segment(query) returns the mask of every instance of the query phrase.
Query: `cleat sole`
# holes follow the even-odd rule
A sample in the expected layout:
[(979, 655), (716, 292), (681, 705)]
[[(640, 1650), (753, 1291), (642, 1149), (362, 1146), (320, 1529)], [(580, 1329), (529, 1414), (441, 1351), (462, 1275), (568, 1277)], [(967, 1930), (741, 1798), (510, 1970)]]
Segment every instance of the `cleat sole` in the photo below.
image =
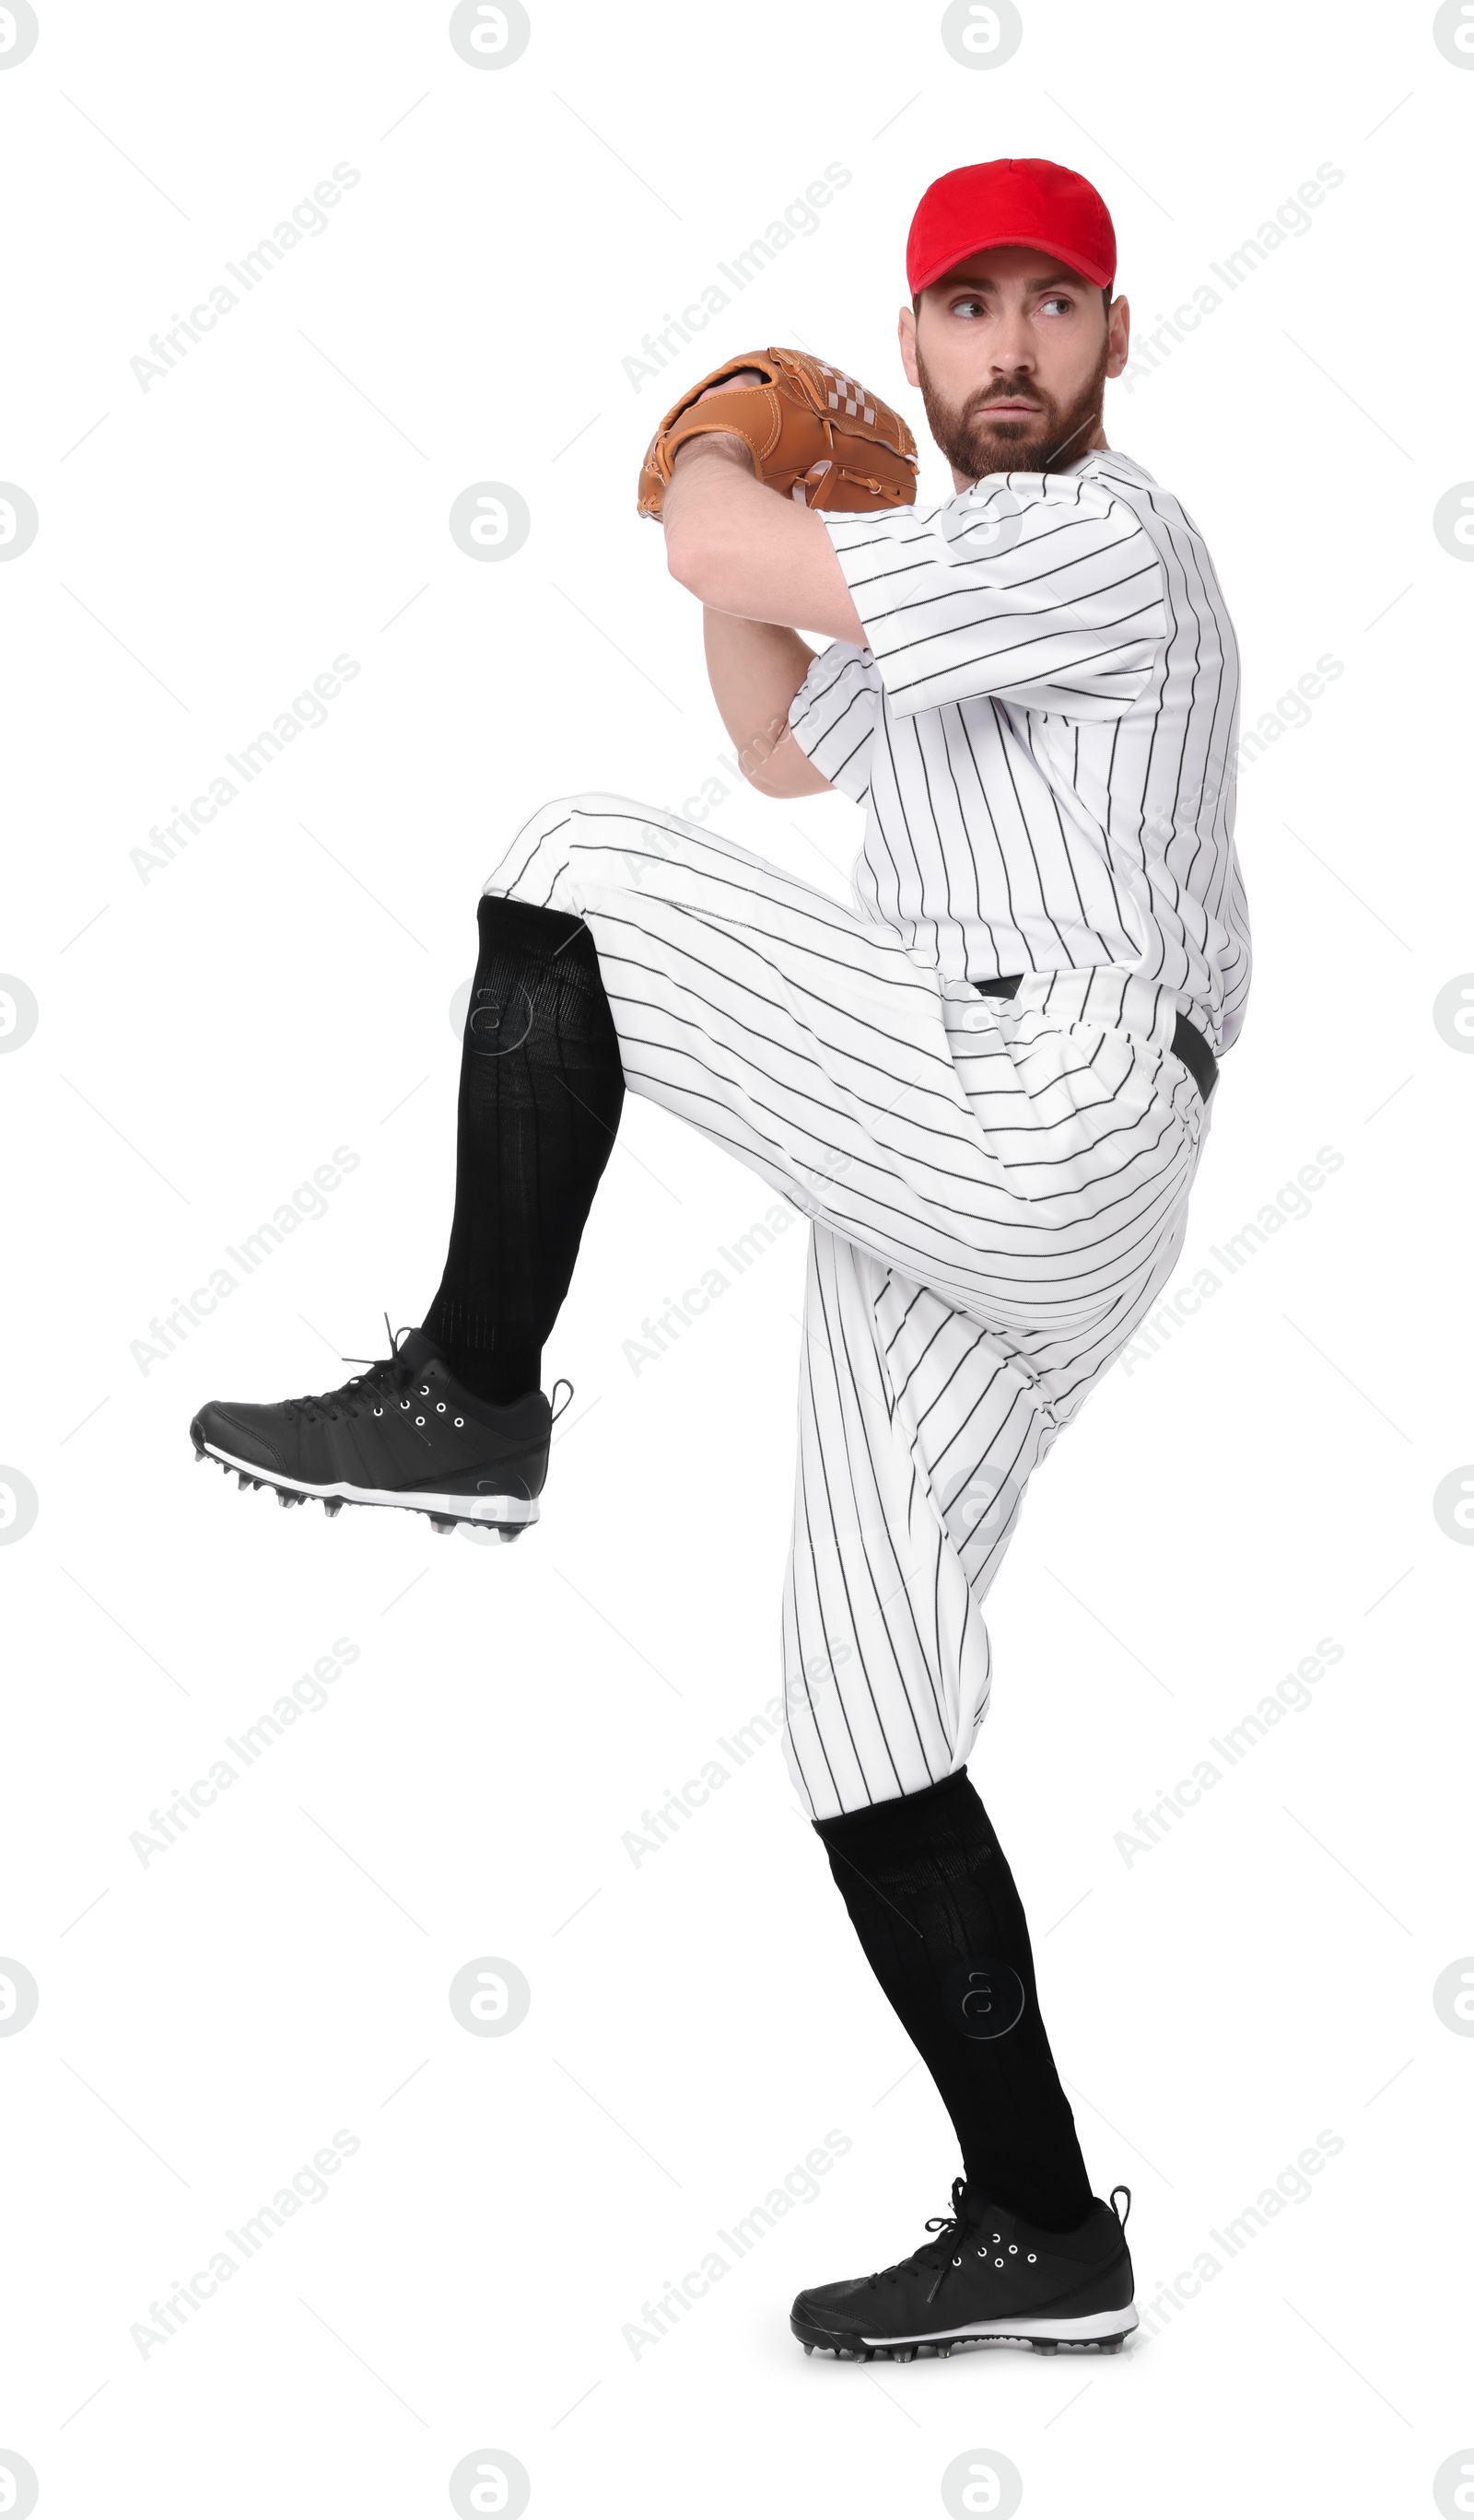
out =
[(923, 2357), (950, 2358), (954, 2352), (976, 2346), (1010, 2345), (1048, 2355), (1063, 2351), (1120, 2354), (1128, 2336), (1138, 2323), (1134, 2308), (1074, 2319), (1024, 2318), (978, 2323), (933, 2337), (852, 2339), (791, 2317), (790, 2327), (808, 2355), (817, 2351), (839, 2360), (910, 2362)]
[(447, 1495), (347, 1490), (294, 1482), (208, 1445), (196, 1445), (196, 1458), (213, 1460), (227, 1475), (234, 1471), (240, 1488), (269, 1489), (283, 1508), (318, 1500), (331, 1519), (345, 1505), (400, 1509), (428, 1515), (438, 1533), (448, 1534), (465, 1525), (489, 1536), (493, 1531), (503, 1545), (517, 1538), (540, 1516), (537, 1501), (508, 1496), (473, 1499)]

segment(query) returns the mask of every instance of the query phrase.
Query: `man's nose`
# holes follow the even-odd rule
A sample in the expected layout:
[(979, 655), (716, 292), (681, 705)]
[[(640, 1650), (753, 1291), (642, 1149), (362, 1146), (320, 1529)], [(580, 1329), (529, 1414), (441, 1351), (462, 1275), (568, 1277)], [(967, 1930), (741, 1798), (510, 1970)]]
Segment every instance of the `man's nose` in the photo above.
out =
[(1021, 373), (1032, 375), (1035, 363), (1033, 342), (1023, 318), (1003, 316), (990, 345), (992, 367), (999, 376), (1010, 377)]

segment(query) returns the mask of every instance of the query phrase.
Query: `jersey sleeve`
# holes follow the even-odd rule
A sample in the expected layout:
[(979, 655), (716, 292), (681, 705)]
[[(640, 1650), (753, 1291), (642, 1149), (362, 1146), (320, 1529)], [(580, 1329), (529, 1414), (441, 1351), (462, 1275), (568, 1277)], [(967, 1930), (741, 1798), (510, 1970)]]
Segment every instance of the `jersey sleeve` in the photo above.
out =
[(873, 515), (823, 514), (894, 715), (972, 698), (990, 697), (1094, 721), (1122, 717), (1143, 691), (1169, 632), (1163, 568), (1152, 541), (1134, 511), (1102, 480), (1067, 474), (990, 474), (935, 511), (912, 509)]
[(837, 641), (816, 655), (789, 709), (789, 728), (801, 749), (830, 785), (855, 801), (861, 801), (868, 788), (870, 740), (879, 714), (881, 682), (875, 659), (868, 651)]

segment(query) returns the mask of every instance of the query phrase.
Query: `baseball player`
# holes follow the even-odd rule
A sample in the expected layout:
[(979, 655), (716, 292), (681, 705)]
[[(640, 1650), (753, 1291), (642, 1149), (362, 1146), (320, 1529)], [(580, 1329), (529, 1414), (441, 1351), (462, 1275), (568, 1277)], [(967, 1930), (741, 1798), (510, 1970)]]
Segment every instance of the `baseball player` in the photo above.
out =
[(903, 2359), (980, 2337), (1116, 2350), (1136, 2322), (1123, 2210), (1094, 2196), (1043, 2027), (1026, 1919), (1009, 1868), (967, 1771), (991, 1681), (984, 1605), (1033, 1471), (1152, 1306), (1177, 1256), (1221, 1054), (1238, 1032), (1249, 980), (1249, 933), (1231, 832), (1239, 669), (1233, 633), (1201, 533), (1175, 498), (1104, 438), (1103, 386), (1126, 366), (1129, 329), (1107, 206), (1082, 177), (1028, 158), (953, 169), (927, 190), (910, 228), (899, 353), (955, 485), (940, 506), (918, 506), (905, 424), (840, 371), (783, 350), (738, 358), (669, 414), (645, 462), (640, 504), (662, 517), (669, 570), (702, 604), (712, 692), (760, 791), (782, 798), (837, 788), (866, 811), (851, 905), (671, 814), (601, 792), (557, 798), (522, 829), (485, 885), (460, 1088), (456, 1197), (445, 1275), (424, 1323), (340, 1390), (271, 1406), (210, 1403), (193, 1422), (196, 1448), (282, 1500), (402, 1507), (517, 1535), (537, 1517), (553, 1414), (540, 1368), (628, 1086), (724, 1146), (810, 1216), (795, 1518), (782, 1616), (789, 1765), (870, 1964), (930, 2072), (954, 2126), (964, 2170), (921, 2249), (877, 2273), (801, 2293), (791, 2322), (806, 2349)]

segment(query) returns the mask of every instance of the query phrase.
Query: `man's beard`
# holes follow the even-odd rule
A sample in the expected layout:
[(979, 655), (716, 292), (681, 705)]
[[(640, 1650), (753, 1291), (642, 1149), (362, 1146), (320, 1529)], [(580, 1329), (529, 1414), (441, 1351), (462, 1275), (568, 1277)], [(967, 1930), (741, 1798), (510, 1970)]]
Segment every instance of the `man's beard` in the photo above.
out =
[[(1044, 472), (1075, 461), (1084, 452), (1102, 417), (1104, 385), (1110, 348), (1105, 344), (1094, 372), (1075, 396), (1062, 403), (1026, 376), (980, 389), (958, 409), (943, 401), (917, 347), (917, 371), (932, 438), (955, 470), (971, 480), (999, 472)], [(985, 403), (1005, 400), (1015, 395), (1040, 406), (1027, 418), (990, 419)]]

